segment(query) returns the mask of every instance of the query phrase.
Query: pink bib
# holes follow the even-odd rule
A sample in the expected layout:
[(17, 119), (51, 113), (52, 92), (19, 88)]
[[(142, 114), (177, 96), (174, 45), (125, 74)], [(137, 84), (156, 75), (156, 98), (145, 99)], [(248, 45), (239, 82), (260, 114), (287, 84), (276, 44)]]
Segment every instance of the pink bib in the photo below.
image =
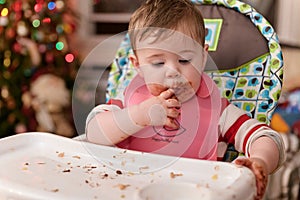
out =
[[(141, 151), (175, 156), (211, 160), (217, 160), (218, 124), (221, 108), (221, 102), (220, 93), (214, 82), (205, 74), (203, 74), (200, 87), (194, 97), (182, 104), (180, 117), (176, 119), (180, 126), (179, 130), (173, 130), (160, 126), (153, 126), (147, 127), (116, 145), (123, 148)], [(131, 105), (138, 104), (152, 96), (147, 89), (143, 79), (137, 75), (131, 82), (125, 91), (124, 106), (126, 107)]]

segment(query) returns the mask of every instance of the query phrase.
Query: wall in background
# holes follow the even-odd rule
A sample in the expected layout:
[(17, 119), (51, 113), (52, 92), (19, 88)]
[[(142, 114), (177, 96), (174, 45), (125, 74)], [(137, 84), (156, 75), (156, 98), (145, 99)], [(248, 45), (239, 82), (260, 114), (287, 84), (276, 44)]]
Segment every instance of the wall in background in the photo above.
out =
[(299, 13), (300, 1), (298, 0), (277, 0), (276, 14), (275, 21), (276, 29), (280, 39), (281, 43), (292, 46), (299, 47), (300, 47), (300, 28), (299, 24), (300, 18), (300, 11)]

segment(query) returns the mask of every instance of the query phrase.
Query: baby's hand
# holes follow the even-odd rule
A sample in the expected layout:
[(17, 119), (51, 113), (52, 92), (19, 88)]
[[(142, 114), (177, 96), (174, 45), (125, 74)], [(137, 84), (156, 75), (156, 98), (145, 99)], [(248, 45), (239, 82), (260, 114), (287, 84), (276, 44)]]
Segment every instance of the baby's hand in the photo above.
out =
[(146, 100), (139, 105), (140, 109), (140, 111), (146, 113), (146, 117), (144, 125), (161, 126), (167, 126), (174, 129), (177, 129), (179, 125), (177, 124), (175, 119), (180, 115), (180, 113), (179, 109), (180, 105), (179, 101), (175, 98), (173, 98), (174, 94), (173, 90), (169, 89), (160, 94), (159, 96), (153, 97)]
[(266, 170), (266, 165), (264, 161), (258, 158), (237, 158), (234, 162), (235, 164), (244, 166), (248, 168), (254, 173), (256, 180), (257, 194), (255, 198), (255, 200), (259, 200), (263, 198), (267, 186), (268, 176)]

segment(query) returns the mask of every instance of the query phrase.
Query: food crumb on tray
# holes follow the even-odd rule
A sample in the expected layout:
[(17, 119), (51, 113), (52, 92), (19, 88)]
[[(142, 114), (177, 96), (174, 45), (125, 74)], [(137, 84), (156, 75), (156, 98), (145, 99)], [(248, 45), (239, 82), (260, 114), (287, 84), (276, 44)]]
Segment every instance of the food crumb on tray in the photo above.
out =
[(181, 173), (176, 173), (172, 172), (171, 171), (170, 176), (172, 179), (175, 178), (179, 176), (183, 176), (183, 174)]
[(60, 191), (58, 190), (60, 189), (55, 188), (57, 189), (52, 189), (51, 192), (55, 192), (55, 193)]
[(64, 157), (65, 156), (64, 152), (60, 152), (60, 154), (59, 152), (57, 156), (60, 157)]
[(143, 167), (139, 167), (139, 169), (140, 171), (149, 169), (149, 166), (141, 166)]
[(74, 156), (71, 157), (78, 159), (81, 159), (81, 157), (76, 155)]
[(124, 190), (131, 185), (127, 184), (119, 184), (113, 187), (117, 187), (121, 190)]
[(110, 176), (106, 173), (103, 174), (99, 176), (103, 179), (104, 179), (109, 177)]
[(218, 178), (218, 174), (214, 174), (211, 178), (213, 180), (217, 180)]

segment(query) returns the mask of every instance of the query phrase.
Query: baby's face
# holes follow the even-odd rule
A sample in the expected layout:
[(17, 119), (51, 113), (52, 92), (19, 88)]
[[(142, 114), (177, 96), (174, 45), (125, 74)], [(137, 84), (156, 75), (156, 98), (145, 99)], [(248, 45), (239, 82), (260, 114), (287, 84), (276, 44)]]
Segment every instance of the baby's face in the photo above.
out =
[(176, 54), (162, 50), (154, 49), (142, 49), (137, 52), (137, 56), (139, 61), (140, 66), (140, 70), (143, 77), (151, 94), (157, 96), (162, 92), (170, 88), (174, 90), (176, 96), (179, 100), (183, 102), (189, 99), (198, 90), (201, 78), (201, 73), (200, 69), (195, 67), (192, 63), (196, 56), (195, 52), (187, 50), (188, 51), (183, 51), (178, 54)]
[(154, 43), (144, 44), (141, 48), (136, 50), (136, 58), (138, 62), (139, 73), (144, 79), (148, 89), (151, 93), (153, 95), (157, 96), (162, 92), (170, 88), (174, 90), (176, 98), (181, 102), (184, 102), (190, 99), (196, 92), (200, 86), (201, 76), (205, 63), (206, 55), (201, 46), (190, 39), (182, 38), (172, 38), (172, 37), (166, 40)]

